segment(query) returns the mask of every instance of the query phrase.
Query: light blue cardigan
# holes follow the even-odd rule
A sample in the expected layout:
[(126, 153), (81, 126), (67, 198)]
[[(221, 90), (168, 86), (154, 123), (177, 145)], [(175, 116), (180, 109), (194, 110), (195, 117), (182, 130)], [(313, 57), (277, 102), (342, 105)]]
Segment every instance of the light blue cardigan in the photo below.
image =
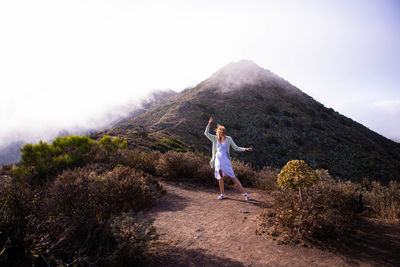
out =
[[(210, 128), (207, 124), (207, 126), (204, 133), (207, 138), (211, 141), (212, 141), (212, 158), (210, 162), (211, 167), (214, 168), (215, 156), (215, 154), (217, 150), (218, 137), (209, 133), (209, 128)], [(231, 145), (233, 149), (237, 151), (245, 151), (246, 149), (247, 148), (240, 147), (235, 144), (233, 140), (230, 136), (226, 136), (226, 140), (228, 147), (228, 157), (230, 160), (230, 147)]]

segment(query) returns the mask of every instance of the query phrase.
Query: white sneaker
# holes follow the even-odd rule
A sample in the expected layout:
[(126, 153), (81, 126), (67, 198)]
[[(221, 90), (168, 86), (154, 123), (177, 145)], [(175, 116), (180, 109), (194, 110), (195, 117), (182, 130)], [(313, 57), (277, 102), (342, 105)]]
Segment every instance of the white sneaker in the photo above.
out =
[(245, 191), (244, 196), (247, 201), (251, 199), (250, 198), (246, 192)]
[(226, 199), (226, 196), (223, 194), (221, 194), (218, 198), (218, 200)]

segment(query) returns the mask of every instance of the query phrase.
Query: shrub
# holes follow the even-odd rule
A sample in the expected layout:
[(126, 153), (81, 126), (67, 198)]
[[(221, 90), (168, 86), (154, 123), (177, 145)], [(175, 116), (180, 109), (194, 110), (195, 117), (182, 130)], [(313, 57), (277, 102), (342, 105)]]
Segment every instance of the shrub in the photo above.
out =
[(298, 145), (299, 146), (303, 146), (304, 144), (304, 142), (302, 138), (298, 137), (297, 137), (293, 139), (294, 143)]
[(386, 186), (376, 181), (370, 182), (368, 186), (365, 185), (366, 181), (364, 181), (364, 185), (367, 187), (365, 192), (363, 194), (363, 198), (366, 209), (365, 210), (365, 215), (381, 219), (387, 219), (394, 220), (400, 218), (400, 183), (397, 181), (390, 181), (388, 185)]
[(232, 128), (238, 130), (239, 130), (243, 127), (242, 126), (239, 122), (235, 122), (234, 124), (233, 122)]
[(267, 104), (265, 107), (265, 112), (268, 114), (277, 113), (279, 112), (279, 108), (273, 104)]
[(204, 163), (198, 170), (196, 174), (196, 178), (195, 182), (197, 182), (201, 184), (209, 184), (215, 182), (214, 169), (210, 167), (210, 166), (207, 161), (207, 163)]
[(173, 138), (171, 139), (164, 138), (163, 137), (162, 142), (166, 144), (173, 149), (179, 152), (185, 152), (186, 150), (185, 146), (184, 145), (181, 141), (178, 140)]
[(360, 188), (355, 184), (348, 182), (334, 182), (324, 181), (309, 189), (307, 194), (301, 203), (298, 201), (298, 197), (296, 193), (292, 191), (285, 191), (278, 193), (273, 210), (261, 213), (261, 221), (258, 233), (271, 235), (278, 239), (280, 243), (312, 242), (316, 240), (322, 240), (343, 237), (348, 229), (354, 227), (359, 216), (360, 206), (357, 190)]
[(273, 191), (278, 189), (277, 177), (280, 170), (276, 169), (272, 169), (272, 168), (268, 166), (264, 166), (260, 171), (256, 172), (255, 177), (256, 175), (256, 182), (255, 186), (258, 188), (269, 191)]
[(28, 233), (28, 227), (31, 215), (31, 212), (37, 210), (37, 201), (35, 201), (36, 195), (33, 189), (15, 183), (7, 182), (1, 184), (0, 191), (0, 247), (1, 245), (0, 265), (8, 266), (11, 262), (16, 266), (29, 266), (30, 264), (25, 255), (25, 251), (31, 242), (26, 237)]
[(41, 184), (45, 182), (50, 177), (60, 172), (65, 169), (81, 166), (90, 158), (90, 154), (94, 141), (85, 136), (71, 136), (67, 137), (57, 137), (50, 145), (45, 142), (40, 141), (38, 145), (26, 144), (21, 150), (21, 167), (14, 169), (14, 175), (20, 178), (20, 180), (26, 181), (30, 183)]
[[(127, 167), (123, 166), (117, 167), (112, 170), (99, 175), (94, 172), (87, 169), (83, 169), (69, 170), (64, 172), (56, 178), (53, 185), (50, 189), (51, 200), (55, 206), (52, 209), (61, 213), (70, 212), (71, 214), (75, 213), (75, 208), (81, 209), (82, 202), (86, 204), (88, 209), (95, 212), (97, 207), (102, 211), (107, 208), (109, 209), (104, 216), (121, 211), (135, 210), (135, 211), (151, 207), (160, 196), (163, 191), (162, 188), (152, 176), (143, 172)], [(99, 203), (104, 203), (100, 207)], [(70, 192), (66, 195), (64, 192)]]
[(206, 182), (206, 180), (203, 176), (204, 172), (206, 172), (203, 166), (207, 164), (206, 159), (199, 156), (192, 152), (188, 152), (184, 153), (173, 151), (169, 151), (162, 155), (159, 161), (157, 168), (157, 174), (167, 180), (185, 181), (198, 182)]
[(236, 176), (241, 182), (244, 186), (257, 186), (257, 182), (256, 173), (253, 169), (251, 165), (249, 163), (245, 163), (240, 161), (233, 160), (232, 163), (232, 167), (234, 172)]
[(301, 201), (303, 198), (303, 194), (302, 196), (303, 189), (310, 187), (318, 182), (318, 177), (313, 170), (309, 167), (305, 161), (301, 160), (292, 160), (287, 163), (282, 169), (278, 176), (278, 183), (281, 188), (285, 189), (298, 190)]
[(0, 221), (0, 226), (5, 235), (0, 235), (0, 244), (7, 241), (9, 246), (1, 256), (0, 263), (4, 259), (17, 265), (86, 265), (115, 266), (135, 264), (143, 257), (143, 253), (148, 242), (156, 237), (152, 222), (141, 217), (138, 211), (151, 207), (164, 191), (154, 178), (148, 174), (126, 167), (118, 167), (110, 171), (99, 173), (89, 168), (81, 168), (65, 171), (47, 186), (33, 188), (25, 184), (11, 183), (3, 187), (0, 193), (0, 206), (5, 206)]
[(13, 170), (13, 175), (21, 181), (33, 184), (43, 184), (48, 180), (65, 170), (83, 166), (94, 161), (115, 165), (119, 163), (120, 154), (119, 151), (127, 148), (127, 143), (121, 141), (119, 137), (112, 139), (108, 136), (104, 136), (98, 143), (85, 136), (76, 136), (72, 135), (64, 137), (58, 137), (50, 144), (40, 141), (39, 144), (27, 144), (21, 150), (21, 166)]
[(279, 144), (279, 141), (277, 137), (271, 134), (269, 134), (266, 138), (267, 143), (270, 144)]
[(91, 161), (98, 162), (109, 165), (109, 168), (113, 168), (115, 166), (120, 163), (121, 157), (121, 151), (127, 150), (127, 142), (122, 140), (118, 137), (112, 138), (108, 136), (103, 136), (93, 147), (93, 153), (94, 155)]
[(104, 150), (109, 153), (114, 152), (118, 149), (126, 149), (127, 147), (127, 143), (122, 141), (121, 140), (119, 137), (112, 138), (106, 135), (99, 140), (99, 144), (101, 149)]
[(182, 142), (178, 140), (173, 138), (171, 139), (164, 138), (161, 140), (150, 145), (151, 149), (156, 150), (163, 152), (166, 152), (170, 150), (174, 150), (180, 152), (186, 152), (187, 150)]
[(0, 175), (10, 175), (12, 173), (13, 165), (14, 164), (5, 164), (1, 166), (0, 167)]
[(21, 169), (15, 170), (15, 174), (20, 174), (24, 178), (27, 176), (32, 176), (32, 178), (36, 180), (41, 179), (45, 180), (49, 175), (56, 171), (57, 166), (52, 165), (52, 159), (57, 152), (50, 146), (45, 142), (40, 141), (40, 143), (35, 145), (27, 144), (21, 148), (22, 155), (21, 156)]
[(163, 153), (168, 151), (172, 149), (167, 145), (167, 144), (159, 142), (154, 142), (156, 143), (151, 144), (150, 147), (153, 150), (163, 152)]
[(127, 150), (122, 152), (121, 157), (121, 163), (137, 170), (141, 170), (148, 173), (152, 175), (156, 175), (156, 168), (158, 164), (159, 158), (160, 158), (162, 154), (158, 151), (149, 151), (151, 152), (137, 151)]

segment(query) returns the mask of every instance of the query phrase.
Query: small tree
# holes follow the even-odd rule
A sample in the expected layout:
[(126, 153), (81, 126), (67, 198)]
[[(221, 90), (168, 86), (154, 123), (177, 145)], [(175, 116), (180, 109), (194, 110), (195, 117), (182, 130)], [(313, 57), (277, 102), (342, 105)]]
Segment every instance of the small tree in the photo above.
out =
[(282, 169), (278, 176), (278, 183), (281, 188), (285, 189), (298, 190), (299, 192), (300, 201), (304, 200), (303, 199), (302, 190), (311, 186), (318, 182), (318, 177), (315, 172), (304, 160), (292, 160), (287, 163)]
[(114, 152), (119, 149), (126, 149), (127, 147), (127, 143), (126, 141), (122, 141), (119, 137), (112, 138), (109, 136), (105, 135), (99, 140), (100, 148), (104, 150), (108, 153)]

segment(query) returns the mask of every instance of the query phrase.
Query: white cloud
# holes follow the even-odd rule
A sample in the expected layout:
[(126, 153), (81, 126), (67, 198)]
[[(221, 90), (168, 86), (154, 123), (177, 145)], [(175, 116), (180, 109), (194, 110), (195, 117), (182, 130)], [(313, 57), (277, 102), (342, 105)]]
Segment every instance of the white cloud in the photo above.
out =
[[(389, 112), (400, 112), (400, 99), (395, 99), (393, 100), (385, 100), (374, 102), (373, 105), (377, 107), (388, 111)], [(399, 124), (400, 122), (400, 117), (399, 119)]]
[[(16, 1), (0, 1), (0, 86), (1, 94), (0, 117), (0, 143), (23, 134), (29, 137), (41, 137), (45, 131), (91, 124), (93, 118), (118, 106), (134, 103), (148, 94), (150, 90), (170, 88), (178, 91), (203, 80), (229, 62), (244, 59), (253, 60), (263, 68), (269, 69), (325, 104), (343, 102), (351, 90), (353, 99), (363, 98), (366, 93), (362, 91), (365, 84), (373, 85), (374, 99), (385, 99), (394, 96), (393, 84), (399, 84), (399, 61), (398, 16), (392, 16), (387, 5), (350, 3), (346, 1), (294, 1), (290, 2), (274, 1), (178, 1), (129, 1), (125, 0), (107, 1), (100, 0), (92, 1), (71, 0), (65, 1), (40, 0), (36, 1)], [(351, 103), (340, 108), (351, 109)]]

